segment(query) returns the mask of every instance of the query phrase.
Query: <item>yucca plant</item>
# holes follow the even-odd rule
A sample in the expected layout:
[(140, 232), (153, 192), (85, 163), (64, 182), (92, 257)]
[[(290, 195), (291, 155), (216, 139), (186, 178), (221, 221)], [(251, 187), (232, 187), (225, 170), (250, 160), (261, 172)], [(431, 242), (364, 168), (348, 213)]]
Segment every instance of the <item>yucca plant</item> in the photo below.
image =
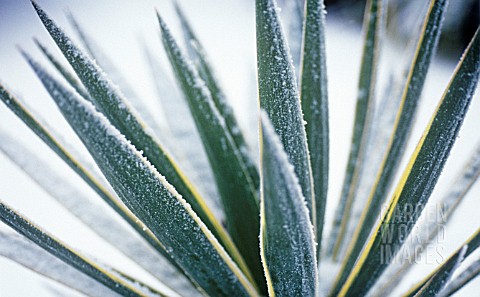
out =
[[(185, 41), (186, 52), (178, 43), (161, 16), (157, 14), (163, 44), (180, 91), (177, 95), (151, 49), (145, 49), (160, 92), (176, 95), (164, 102), (171, 134), (157, 124), (110, 62), (71, 15), (69, 19), (80, 37), (83, 50), (33, 1), (33, 7), (71, 68), (37, 39), (39, 49), (58, 73), (54, 74), (25, 51), (21, 52), (95, 162), (95, 167), (69, 147), (40, 119), (4, 86), (0, 84), (0, 99), (128, 224), (118, 223), (117, 218), (88, 203), (83, 194), (68, 187), (68, 181), (52, 172), (36, 156), (7, 135), (1, 135), (0, 149), (81, 221), (159, 281), (154, 285), (100, 259), (94, 259), (63, 243), (0, 200), (0, 219), (24, 237), (0, 230), (0, 254), (86, 295), (163, 296), (318, 296), (341, 296), (386, 295), (407, 275), (418, 247), (421, 253), (436, 237), (480, 174), (480, 149), (476, 150), (449, 191), (435, 205), (443, 221), (420, 220), (459, 132), (476, 88), (480, 73), (480, 38), (478, 29), (464, 53), (405, 168), (400, 163), (413, 127), (416, 112), (431, 61), (437, 46), (447, 5), (447, 0), (431, 0), (411, 54), (412, 58), (399, 77), (391, 81), (382, 98), (375, 100), (379, 55), (387, 10), (385, 0), (367, 0), (364, 24), (364, 40), (351, 146), (341, 194), (329, 233), (324, 234), (329, 173), (329, 150), (329, 123), (325, 37), (325, 8), (322, 0), (285, 1), (290, 31), (292, 54), (287, 43), (275, 0), (255, 0), (259, 113), (259, 163), (248, 144), (249, 134), (244, 134), (218, 81), (202, 44), (179, 4), (175, 4)], [(408, 291), (405, 296), (447, 296), (454, 293), (479, 274), (478, 259), (453, 278), (455, 271), (480, 245), (480, 228), (464, 243), (456, 243), (458, 249)], [(192, 171), (202, 175), (190, 183)], [(110, 80), (109, 75), (116, 79), (122, 92)], [(397, 173), (402, 175), (397, 183), (394, 177)], [(178, 134), (189, 132), (189, 139)]]

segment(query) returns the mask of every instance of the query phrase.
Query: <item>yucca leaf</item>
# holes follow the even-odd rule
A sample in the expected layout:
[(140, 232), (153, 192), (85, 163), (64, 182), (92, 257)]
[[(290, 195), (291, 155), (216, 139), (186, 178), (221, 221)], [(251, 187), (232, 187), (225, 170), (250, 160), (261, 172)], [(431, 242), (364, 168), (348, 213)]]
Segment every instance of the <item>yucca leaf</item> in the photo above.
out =
[(78, 79), (76, 75), (69, 70), (56, 59), (38, 39), (34, 38), (34, 42), (49, 61), (65, 79), (82, 97), (90, 101), (91, 101), (90, 96), (87, 91), (83, 85)]
[(356, 228), (369, 197), (370, 190), (375, 182), (375, 177), (382, 163), (383, 155), (386, 151), (389, 139), (392, 132), (398, 107), (400, 103), (399, 94), (394, 90), (395, 86), (392, 80), (390, 80), (381, 95), (385, 99), (381, 101), (375, 109), (375, 113), (370, 125), (369, 138), (366, 150), (367, 150), (364, 161), (361, 175), (359, 177), (358, 186), (351, 212), (348, 225), (344, 237), (346, 239), (337, 254), (337, 259), (344, 259), (348, 246), (348, 241), (352, 239)]
[[(216, 184), (210, 164), (194, 122), (189, 110), (188, 104), (173, 80), (171, 80), (163, 66), (158, 59), (149, 48), (145, 44), (144, 51), (150, 68), (158, 99), (164, 112), (166, 121), (169, 131), (169, 144), (173, 148), (172, 152), (183, 166), (186, 173), (197, 187), (218, 220), (224, 221), (225, 216)], [(178, 118), (178, 114), (186, 115)]]
[(367, 146), (370, 123), (373, 113), (373, 109), (377, 68), (379, 53), (379, 47), (382, 35), (384, 14), (386, 9), (384, 0), (369, 0), (366, 5), (363, 29), (364, 31), (364, 42), (357, 96), (354, 124), (351, 146), (340, 198), (334, 217), (333, 225), (329, 238), (327, 252), (335, 261), (342, 245), (350, 217), (351, 210), (358, 186), (359, 179), (364, 163), (365, 154)]
[(301, 100), (304, 119), (307, 123), (305, 127), (310, 156), (315, 194), (316, 218), (317, 227), (316, 232), (316, 238), (318, 243), (317, 250), (317, 258), (321, 248), (322, 235), (324, 222), (325, 207), (327, 199), (329, 166), (329, 133), (328, 100), (325, 37), (325, 8), (322, 0), (306, 0), (306, 18), (305, 23), (301, 77)]
[(414, 286), (410, 291), (402, 296), (406, 297), (421, 296), (421, 297), (430, 296), (436, 296), (444, 287), (456, 269), (461, 263), (466, 258), (480, 246), (480, 229), (476, 229), (478, 230), (451, 256), (443, 264), (438, 267), (425, 278)]
[(112, 273), (108, 268), (103, 265), (96, 263), (67, 246), (54, 237), (43, 231), (6, 205), (0, 200), (0, 220), (12, 228), (19, 233), (23, 235), (51, 254), (103, 284), (112, 290), (124, 296), (146, 296), (142, 291), (127, 282), (122, 278)]
[(6, 156), (26, 173), (42, 188), (51, 196), (82, 222), (102, 238), (158, 279), (167, 284), (178, 292), (186, 296), (194, 296), (198, 293), (192, 285), (176, 267), (172, 267), (170, 263), (144, 241), (141, 236), (121, 224), (105, 210), (90, 202), (88, 198), (72, 184), (56, 173), (33, 153), (6, 134), (0, 132), (0, 149)]
[(101, 182), (94, 177), (87, 169), (72, 156), (52, 134), (47, 131), (37, 119), (15, 98), (0, 84), (0, 100), (12, 111), (43, 141), (77, 174), (111, 207), (124, 219), (140, 234), (147, 240), (147, 242), (159, 252), (170, 259), (164, 248), (153, 235), (150, 230), (146, 229), (143, 223), (111, 193), (103, 186)]
[(201, 137), (215, 177), (225, 210), (227, 227), (235, 243), (238, 247), (259, 287), (265, 283), (260, 261), (258, 234), (260, 229), (258, 218), (260, 212), (258, 204), (258, 193), (242, 158), (242, 154), (236, 146), (231, 135), (228, 131), (225, 122), (214, 105), (210, 92), (205, 84), (196, 71), (181, 52), (179, 48), (162, 19), (158, 16), (163, 43), (177, 79), (183, 90), (198, 131)]
[(267, 114), (262, 111), (261, 118), (261, 137), (260, 142), (261, 154), (261, 253), (269, 290), (269, 296), (316, 296), (317, 290), (317, 268), (315, 245), (313, 229), (300, 185), (279, 139), (275, 132)]
[[(448, 224), (454, 214), (457, 207), (468, 193), (480, 176), (480, 143), (473, 154), (463, 168), (458, 176), (452, 184), (449, 191), (437, 201), (438, 209), (436, 215), (442, 221), (428, 221), (419, 226), (419, 233), (415, 237), (416, 240), (411, 240), (408, 245), (403, 247), (412, 250), (421, 248), (421, 251), (425, 251), (427, 247), (438, 235), (442, 229), (441, 226)], [(410, 268), (414, 266), (409, 264), (412, 263), (414, 255), (412, 253), (408, 258), (402, 261), (402, 265), (394, 269), (390, 268), (388, 280), (376, 291), (377, 296), (381, 296), (383, 292), (387, 292), (393, 288), (403, 277), (407, 275)]]
[(258, 84), (260, 107), (267, 112), (275, 130), (279, 137), (299, 180), (307, 205), (312, 223), (316, 229), (316, 214), (312, 174), (305, 129), (295, 75), (291, 61), (291, 57), (285, 39), (277, 11), (276, 0), (256, 0), (256, 27)]
[(102, 112), (117, 129), (140, 150), (142, 150), (150, 161), (168, 180), (191, 205), (194, 210), (235, 259), (238, 263), (242, 263), (235, 246), (221, 225), (215, 218), (202, 199), (168, 153), (164, 150), (159, 142), (148, 129), (128, 103), (94, 62), (79, 50), (63, 31), (56, 25), (36, 3), (32, 2), (41, 20), (89, 92), (97, 109)]
[[(405, 238), (413, 228), (430, 196), (443, 168), (460, 129), (477, 85), (480, 73), (480, 37), (478, 30), (463, 56), (437, 108), (415, 150), (390, 201), (387, 210), (383, 215), (379, 224), (373, 231), (372, 239), (370, 238), (340, 292), (340, 296), (351, 296), (365, 293), (374, 283), (400, 248)], [(386, 241), (389, 245), (390, 253), (386, 255), (380, 251)], [(415, 210), (411, 212), (405, 209), (411, 206)]]
[(414, 296), (423, 297), (437, 296), (439, 292), (443, 289), (445, 285), (450, 279), (452, 275), (458, 267), (463, 261), (465, 257), (465, 253), (467, 249), (467, 246), (463, 246), (460, 250), (443, 265), (441, 267), (437, 273), (431, 277), (428, 281)]
[(107, 287), (91, 278), (80, 271), (72, 267), (49, 253), (24, 237), (12, 232), (6, 232), (0, 229), (0, 255), (29, 269), (47, 277), (68, 287), (89, 296), (100, 297), (118, 297), (118, 295)]
[(392, 135), (380, 169), (377, 175), (376, 180), (356, 229), (344, 262), (341, 274), (342, 278), (338, 281), (339, 285), (344, 281), (351, 270), (371, 230), (374, 225), (379, 212), (390, 187), (392, 180), (396, 172), (403, 153), (411, 130), (416, 109), (426, 77), (427, 72), (439, 39), (444, 14), (446, 10), (447, 0), (433, 0), (430, 5), (429, 10), (425, 20), (413, 62), (408, 75), (403, 93), (399, 111), (396, 118), (394, 131)]
[(462, 288), (472, 280), (480, 275), (480, 258), (467, 267), (462, 273), (455, 278), (450, 281), (447, 285), (438, 295), (438, 297), (445, 297), (450, 296)]
[(94, 41), (86, 32), (75, 18), (71, 12), (67, 13), (67, 18), (79, 37), (80, 41), (88, 53), (95, 61), (106, 73), (110, 79), (118, 85), (121, 91), (139, 114), (146, 123), (155, 133), (155, 135), (163, 135), (165, 132), (165, 127), (162, 127), (158, 120), (158, 116), (153, 116), (151, 111), (140, 98), (136, 93), (130, 84), (120, 71), (119, 71), (115, 65)]
[(256, 295), (256, 291), (238, 267), (232, 260), (206, 226), (194, 212), (191, 207), (141, 153), (87, 101), (65, 88), (57, 82), (38, 65), (30, 61), (35, 71), (65, 117), (87, 148), (101, 170), (121, 199), (133, 213), (137, 216), (162, 244), (167, 252), (192, 280), (207, 293), (218, 296), (230, 296), (234, 294), (241, 296)]
[(249, 173), (255, 188), (259, 189), (259, 174), (250, 154), (250, 151), (244, 137), (233, 110), (224, 93), (217, 79), (204, 49), (189, 23), (186, 17), (177, 2), (174, 2), (176, 11), (181, 23), (186, 41), (187, 47), (191, 58), (196, 64), (200, 76), (210, 91), (212, 99), (219, 113), (225, 121), (225, 124), (236, 146), (239, 150)]

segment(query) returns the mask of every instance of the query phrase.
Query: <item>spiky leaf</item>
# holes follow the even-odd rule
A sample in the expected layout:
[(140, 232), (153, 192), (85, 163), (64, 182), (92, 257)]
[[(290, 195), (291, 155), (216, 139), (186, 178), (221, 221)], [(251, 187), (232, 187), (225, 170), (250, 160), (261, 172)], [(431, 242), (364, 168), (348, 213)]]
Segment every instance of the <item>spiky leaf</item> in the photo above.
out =
[(261, 253), (267, 279), (270, 296), (316, 296), (317, 286), (317, 267), (313, 227), (309, 218), (308, 210), (296, 176), (278, 137), (275, 133), (266, 113), (262, 113), (261, 148)]
[(394, 131), (391, 136), (380, 170), (378, 172), (374, 186), (371, 192), (354, 234), (342, 272), (342, 279), (339, 280), (339, 284), (343, 283), (354, 264), (375, 223), (378, 214), (390, 187), (393, 178), (398, 169), (412, 126), (418, 104), (425, 80), (427, 72), (438, 42), (441, 31), (443, 18), (446, 8), (447, 0), (431, 1), (429, 12), (426, 17), (414, 60), (413, 60), (402, 97), (399, 110), (395, 122)]
[(143, 294), (139, 289), (128, 283), (125, 280), (111, 272), (107, 267), (94, 262), (61, 242), (49, 234), (44, 232), (8, 206), (4, 203), (0, 201), (0, 220), (44, 249), (56, 257), (98, 281), (114, 291), (124, 296), (142, 296)]
[(258, 84), (260, 107), (266, 111), (276, 132), (279, 136), (290, 161), (294, 167), (295, 172), (298, 177), (309, 210), (312, 223), (316, 227), (316, 213), (312, 175), (309, 155), (304, 124), (297, 85), (289, 51), (277, 11), (276, 1), (272, 0), (256, 0), (257, 69), (258, 73)]
[(200, 41), (197, 37), (183, 12), (177, 2), (175, 2), (175, 7), (181, 23), (189, 53), (192, 59), (196, 64), (200, 77), (204, 80), (206, 85), (210, 91), (213, 101), (220, 115), (224, 118), (226, 126), (236, 146), (239, 150), (241, 154), (255, 188), (259, 188), (259, 174), (250, 154), (249, 149), (232, 108), (216, 77), (205, 51)]
[(117, 197), (108, 191), (81, 163), (76, 160), (54, 136), (13, 96), (0, 84), (0, 100), (13, 112), (43, 141), (77, 174), (111, 207), (144, 238), (153, 247), (159, 252), (170, 259), (161, 245), (149, 230), (146, 231), (143, 224), (131, 211), (118, 201)]
[(311, 161), (313, 180), (315, 191), (316, 221), (317, 226), (316, 237), (319, 244), (317, 248), (317, 257), (319, 254), (324, 222), (324, 217), (328, 191), (329, 157), (329, 130), (327, 76), (325, 38), (325, 8), (322, 0), (307, 0), (306, 5), (306, 18), (304, 28), (304, 42), (302, 62), (301, 81), (301, 101), (306, 123), (306, 132)]
[(204, 82), (182, 53), (162, 19), (158, 15), (162, 36), (162, 40), (168, 55), (177, 79), (183, 90), (200, 135), (212, 168), (222, 200), (226, 216), (227, 227), (235, 242), (246, 261), (257, 283), (263, 287), (264, 281), (263, 273), (260, 263), (260, 259), (258, 239), (259, 227), (258, 217), (260, 213), (258, 203), (258, 192), (250, 176), (239, 149), (235, 144), (231, 135), (228, 130), (224, 120), (219, 113), (213, 102), (211, 94)]
[(221, 296), (229, 296), (233, 294), (243, 296), (256, 295), (256, 291), (238, 267), (232, 260), (206, 226), (196, 214), (191, 207), (139, 151), (88, 102), (58, 83), (37, 64), (31, 61), (33, 68), (65, 117), (87, 148), (101, 170), (114, 189), (125, 204), (145, 225), (156, 237), (170, 256), (185, 272), (190, 278), (209, 294)]
[(123, 96), (113, 85), (98, 66), (86, 55), (79, 50), (70, 39), (47, 15), (38, 5), (33, 2), (36, 11), (48, 31), (73, 68), (91, 96), (97, 109), (102, 112), (117, 129), (140, 150), (142, 150), (152, 163), (169, 181), (190, 204), (195, 211), (224, 246), (237, 261), (241, 263), (234, 245), (222, 226), (215, 218), (202, 199), (172, 158), (163, 148), (156, 137), (150, 132)]
[(359, 180), (359, 176), (362, 172), (367, 144), (371, 119), (373, 110), (379, 49), (385, 9), (385, 0), (369, 0), (366, 5), (364, 21), (364, 41), (358, 89), (357, 99), (353, 129), (352, 141), (340, 198), (337, 208), (335, 212), (333, 226), (330, 235), (327, 253), (332, 255), (335, 260), (343, 242), (348, 223), (350, 219), (351, 210), (358, 186)]
[(420, 297), (432, 296), (436, 296), (445, 286), (453, 273), (463, 260), (476, 250), (480, 245), (480, 229), (476, 229), (478, 230), (451, 256), (447, 260), (411, 289), (403, 296), (405, 297), (422, 296)]
[[(373, 236), (367, 243), (355, 266), (341, 290), (340, 295), (351, 296), (367, 292), (401, 247), (403, 241), (413, 228), (430, 196), (443, 168), (460, 129), (477, 85), (480, 73), (480, 36), (478, 29), (458, 66), (449, 84), (437, 109), (416, 148), (389, 203), (387, 210), (381, 218), (381, 222), (373, 232)], [(393, 253), (386, 255), (380, 251), (386, 242)], [(408, 212), (408, 206), (413, 206), (414, 211)]]

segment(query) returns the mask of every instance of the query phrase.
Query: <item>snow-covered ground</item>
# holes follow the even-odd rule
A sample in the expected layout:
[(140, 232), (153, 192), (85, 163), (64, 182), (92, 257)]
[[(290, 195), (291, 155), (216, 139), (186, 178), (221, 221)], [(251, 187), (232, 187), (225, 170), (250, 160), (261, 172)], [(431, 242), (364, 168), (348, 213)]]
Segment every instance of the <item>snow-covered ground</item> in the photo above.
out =
[[(162, 115), (141, 44), (146, 43), (162, 60), (169, 70), (159, 38), (155, 9), (163, 16), (179, 39), (178, 23), (168, 0), (125, 1), (108, 1), (78, 0), (70, 1), (38, 0), (39, 4), (63, 27), (74, 37), (64, 15), (68, 8), (114, 62), (154, 114)], [(207, 51), (229, 98), (234, 106), (242, 126), (257, 151), (255, 142), (257, 138), (255, 78), (255, 30), (253, 1), (237, 0), (226, 1), (220, 0), (199, 1), (183, 0), (180, 4), (184, 7)], [(85, 153), (82, 147), (29, 67), (14, 46), (20, 46), (38, 59), (42, 57), (31, 38), (35, 36), (55, 53), (59, 53), (35, 13), (29, 1), (0, 0), (0, 82), (20, 97), (79, 150)], [(327, 15), (327, 46), (330, 100), (331, 141), (330, 186), (326, 222), (330, 222), (339, 194), (348, 151), (352, 125), (361, 47), (361, 31), (351, 23), (344, 23)], [(144, 272), (83, 226), (79, 221), (69, 215), (45, 192), (34, 183), (5, 156), (0, 153), (0, 198), (70, 245), (80, 247), (83, 251), (126, 269), (133, 275), (146, 276)], [(78, 178), (4, 106), (0, 104), (0, 130), (8, 133), (46, 160), (51, 168), (67, 178), (84, 194), (104, 208), (91, 190)], [(477, 92), (459, 137), (434, 194), (434, 198), (447, 189), (455, 174), (480, 140), (478, 129), (480, 125), (480, 96)], [(0, 256), (0, 296), (48, 296), (52, 294), (49, 286), (57, 286)], [(411, 153), (430, 117), (453, 71), (454, 63), (437, 59), (429, 73), (415, 128), (406, 152), (407, 156)], [(446, 257), (480, 226), (480, 218), (478, 214), (480, 186), (476, 185), (460, 207), (453, 223), (447, 227), (442, 255)], [(391, 67), (398, 67), (401, 53), (390, 45), (382, 60), (386, 65), (380, 74), (386, 75)], [(399, 289), (403, 290), (425, 272), (433, 269), (435, 263), (424, 263), (416, 268)], [(471, 296), (480, 289), (480, 281), (476, 279), (458, 295)], [(149, 279), (154, 285), (156, 280)]]

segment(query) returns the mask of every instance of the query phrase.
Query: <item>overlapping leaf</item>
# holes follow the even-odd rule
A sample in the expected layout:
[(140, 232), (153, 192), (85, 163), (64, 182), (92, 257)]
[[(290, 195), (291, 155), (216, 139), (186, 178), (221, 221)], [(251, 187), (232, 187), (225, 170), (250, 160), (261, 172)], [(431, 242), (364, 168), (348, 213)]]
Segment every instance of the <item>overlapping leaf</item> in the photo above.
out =
[(35, 71), (65, 117), (85, 145), (107, 179), (122, 200), (156, 237), (170, 256), (196, 284), (209, 294), (221, 296), (229, 296), (233, 294), (241, 296), (256, 295), (256, 291), (238, 267), (232, 260), (191, 207), (165, 179), (156, 170), (140, 152), (88, 102), (58, 83), (37, 64), (30, 60)]
[(227, 222), (227, 227), (235, 243), (244, 257), (258, 285), (263, 287), (264, 281), (263, 272), (261, 266), (258, 239), (258, 234), (260, 229), (258, 218), (260, 212), (258, 204), (258, 192), (250, 176), (239, 149), (235, 144), (231, 135), (228, 131), (225, 122), (214, 105), (210, 91), (198, 74), (182, 53), (160, 16), (159, 21), (162, 34), (162, 40), (170, 60), (177, 79), (182, 88), (194, 119), (215, 176), (224, 207)]
[(121, 203), (117, 200), (119, 199), (111, 193), (80, 163), (72, 156), (52, 134), (48, 132), (33, 115), (14, 97), (0, 84), (0, 99), (9, 108), (40, 138), (78, 175), (111, 207), (123, 218), (153, 247), (159, 252), (169, 258), (163, 247), (153, 235), (135, 215)]
[(332, 255), (335, 260), (342, 245), (349, 220), (351, 210), (358, 186), (359, 180), (359, 176), (362, 172), (367, 145), (370, 123), (373, 112), (377, 67), (378, 67), (379, 47), (385, 9), (385, 0), (369, 0), (366, 6), (366, 10), (364, 22), (364, 41), (362, 58), (359, 81), (351, 147), (339, 202), (335, 212), (332, 230), (330, 234), (329, 242), (327, 253)]
[(443, 264), (438, 267), (424, 279), (418, 283), (403, 296), (408, 297), (418, 296), (422, 297), (429, 296), (436, 296), (445, 286), (453, 273), (463, 260), (476, 250), (480, 245), (480, 229), (476, 229), (478, 230), (451, 256)]
[[(425, 251), (427, 247), (441, 232), (443, 226), (449, 223), (454, 215), (458, 206), (469, 192), (480, 176), (480, 145), (478, 145), (475, 151), (452, 184), (449, 191), (437, 202), (438, 208), (435, 215), (442, 220), (427, 221), (418, 226), (419, 233), (417, 234), (403, 246), (403, 249), (412, 250), (417, 250)], [(413, 267), (412, 263), (414, 255), (413, 252), (408, 259), (403, 261), (401, 265), (396, 265), (396, 267), (389, 268), (389, 272), (384, 283), (380, 285), (378, 290), (376, 290), (376, 296), (380, 296), (394, 287), (404, 277), (408, 275), (409, 269)]]
[(342, 277), (338, 282), (337, 288), (344, 281), (351, 270), (365, 242), (366, 242), (390, 187), (393, 178), (398, 169), (398, 165), (401, 160), (412, 126), (416, 110), (429, 66), (436, 48), (441, 31), (443, 16), (446, 10), (447, 0), (433, 0), (430, 5), (429, 11), (426, 17), (418, 44), (414, 59), (412, 63), (403, 93), (399, 111), (396, 118), (394, 131), (390, 139), (389, 144), (375, 182), (354, 234), (342, 268)]
[(311, 163), (313, 180), (315, 191), (316, 222), (317, 226), (316, 237), (319, 244), (317, 248), (317, 256), (319, 254), (322, 237), (324, 217), (328, 190), (329, 158), (329, 130), (327, 76), (326, 61), (325, 34), (325, 13), (323, 1), (319, 0), (308, 0), (306, 3), (306, 18), (304, 28), (304, 39), (301, 76), (301, 98), (302, 108), (307, 125), (305, 126)]
[(147, 128), (126, 100), (93, 61), (78, 49), (68, 37), (47, 15), (38, 5), (33, 2), (35, 8), (44, 25), (63, 53), (88, 91), (97, 109), (102, 112), (118, 130), (139, 149), (143, 151), (145, 155), (191, 205), (196, 212), (237, 262), (241, 263), (234, 245), (226, 232), (207, 207), (203, 200), (199, 195), (171, 157), (162, 147), (157, 139)]
[(225, 121), (225, 125), (242, 157), (244, 163), (248, 171), (255, 188), (259, 188), (259, 174), (250, 154), (248, 146), (245, 140), (241, 129), (236, 118), (233, 110), (217, 80), (215, 74), (204, 49), (189, 23), (185, 15), (180, 8), (177, 2), (175, 2), (175, 7), (181, 23), (183, 30), (189, 54), (194, 62), (195, 62), (200, 76), (210, 91), (212, 99), (219, 113)]
[[(373, 232), (373, 236), (367, 243), (354, 268), (340, 291), (340, 296), (351, 296), (366, 293), (396, 254), (418, 219), (430, 196), (443, 168), (460, 129), (477, 85), (480, 74), (480, 37), (478, 30), (468, 47), (451, 80), (435, 113), (432, 118), (407, 166), (388, 206), (387, 210), (381, 218), (381, 222)], [(392, 252), (387, 255), (379, 250), (387, 243)], [(411, 212), (405, 210), (410, 205), (415, 210)]]
[(260, 148), (261, 146), (261, 165), (261, 253), (269, 290), (269, 296), (317, 296), (317, 268), (315, 245), (313, 229), (297, 177), (266, 113), (262, 113), (262, 124)]
[(316, 227), (316, 213), (312, 173), (304, 123), (297, 85), (289, 51), (280, 22), (275, 1), (271, 0), (256, 0), (256, 29), (258, 85), (260, 107), (266, 111), (279, 137), (298, 178), (308, 207), (312, 223)]
[(31, 270), (41, 274), (66, 286), (72, 289), (87, 295), (97, 297), (118, 297), (118, 295), (107, 287), (65, 263), (29, 240), (17, 234), (0, 230), (0, 255), (25, 267)]
[(36, 155), (6, 134), (0, 132), (0, 150), (12, 161), (26, 173), (43, 189), (71, 213), (102, 238), (154, 276), (180, 293), (187, 296), (195, 296), (197, 292), (190, 282), (186, 279), (184, 275), (168, 262), (170, 258), (165, 259), (154, 249), (147, 244), (140, 236), (118, 222), (112, 215), (93, 203), (72, 184), (61, 177)]
[[(50, 235), (44, 232), (36, 226), (31, 223), (4, 203), (0, 201), (0, 220), (11, 227), (16, 231), (31, 240), (36, 244), (63, 261), (98, 281), (119, 294), (125, 296), (145, 296), (146, 294), (139, 287), (112, 273), (110, 269), (103, 265), (98, 264), (75, 251)], [(163, 294), (156, 294), (152, 296), (160, 296)], [(142, 283), (137, 281), (138, 285)]]

